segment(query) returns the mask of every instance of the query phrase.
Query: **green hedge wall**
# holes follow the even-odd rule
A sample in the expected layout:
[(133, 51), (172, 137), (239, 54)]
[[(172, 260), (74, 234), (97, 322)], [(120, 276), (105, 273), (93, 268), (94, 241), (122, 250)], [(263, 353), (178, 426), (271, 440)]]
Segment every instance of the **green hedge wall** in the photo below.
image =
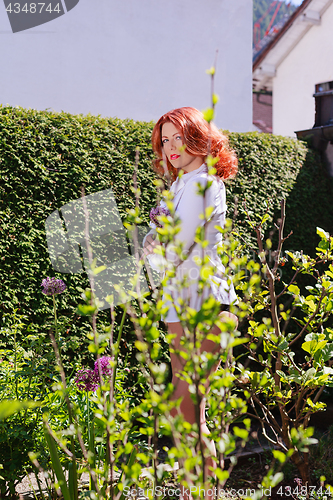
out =
[[(294, 232), (285, 243), (284, 248), (292, 250), (302, 250), (306, 253), (315, 256), (315, 250), (318, 240), (315, 227), (319, 226), (333, 234), (333, 179), (328, 176), (327, 169), (323, 163), (319, 153), (311, 149), (305, 142), (290, 138), (266, 134), (254, 133), (245, 134), (230, 133), (230, 143), (237, 153), (239, 160), (239, 172), (237, 178), (230, 187), (229, 196), (229, 217), (235, 209), (235, 197), (238, 198), (237, 208), (240, 212), (245, 205), (251, 216), (256, 213), (262, 215), (265, 209), (265, 201), (269, 201), (270, 207), (268, 213), (272, 216), (270, 225), (280, 217), (280, 202), (282, 198), (286, 198), (286, 214), (285, 235)], [(249, 245), (255, 244), (255, 236), (251, 233), (245, 217), (240, 213), (236, 219), (236, 225), (245, 238)]]
[[(82, 319), (75, 315), (75, 306), (81, 298), (75, 287), (87, 285), (86, 276), (54, 273), (48, 257), (44, 226), (45, 218), (63, 205), (80, 197), (81, 185), (85, 187), (86, 195), (112, 187), (122, 217), (126, 216), (126, 209), (135, 206), (131, 189), (136, 147), (140, 147), (140, 158), (138, 180), (141, 190), (141, 207), (147, 224), (150, 208), (156, 204), (156, 191), (152, 181), (156, 177), (151, 167), (152, 154), (150, 139), (153, 123), (147, 123), (116, 119), (29, 110), (6, 106), (0, 108), (0, 232), (0, 320), (3, 313), (19, 307), (19, 313), (27, 315), (28, 321), (43, 326), (46, 317), (51, 317), (51, 302), (41, 292), (41, 280), (47, 276), (62, 277), (70, 290), (60, 297), (59, 307), (63, 316), (67, 317), (71, 333), (78, 330)], [(249, 244), (253, 240), (242, 212), (244, 201), (249, 212), (265, 213), (265, 200), (273, 200), (268, 211), (273, 216), (281, 198), (292, 194), (288, 224), (296, 223), (299, 235), (294, 241), (292, 247), (309, 242), (308, 237), (309, 220), (314, 225), (321, 225), (327, 230), (333, 229), (328, 182), (323, 175), (320, 159), (308, 150), (305, 144), (292, 139), (265, 134), (251, 133), (245, 134), (231, 133), (229, 141), (239, 156), (239, 175), (227, 187), (228, 203), (231, 217), (236, 203), (238, 214), (235, 222)], [(321, 190), (314, 188), (315, 183), (321, 186)], [(308, 215), (302, 220), (305, 211)]]
[(316, 233), (316, 226), (321, 227), (333, 234), (333, 179), (329, 176), (318, 152), (308, 148), (305, 160), (294, 185), (287, 199), (286, 210), (287, 215), (285, 231), (287, 235), (291, 230), (293, 233), (285, 244), (292, 250), (302, 250), (307, 254), (315, 256), (315, 247), (317, 246), (319, 239)]

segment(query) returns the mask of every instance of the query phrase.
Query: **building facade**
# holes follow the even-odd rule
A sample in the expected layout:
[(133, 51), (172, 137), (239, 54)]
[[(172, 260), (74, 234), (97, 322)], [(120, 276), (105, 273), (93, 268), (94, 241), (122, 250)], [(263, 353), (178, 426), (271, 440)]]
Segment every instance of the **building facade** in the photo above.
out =
[(295, 131), (309, 129), (314, 125), (315, 109), (315, 101), (313, 96), (316, 84), (333, 81), (333, 0), (304, 0), (300, 7), (295, 11), (286, 25), (255, 61), (253, 68), (253, 84), (255, 89), (272, 91), (273, 99), (273, 133), (288, 136), (295, 136)]
[(216, 109), (216, 124), (223, 128), (241, 132), (251, 130), (252, 124), (252, 4), (251, 0), (189, 0), (161, 2), (154, 0), (128, 0), (124, 2), (113, 0), (59, 0), (63, 14), (46, 23), (13, 33), (4, 4), (0, 8), (0, 35), (4, 47), (0, 55), (0, 62), (2, 69), (0, 99), (1, 104), (59, 111), (145, 120), (156, 120), (163, 113), (177, 107), (193, 106), (203, 110), (210, 105), (211, 82), (205, 71), (213, 65), (218, 50), (215, 92), (221, 97)]

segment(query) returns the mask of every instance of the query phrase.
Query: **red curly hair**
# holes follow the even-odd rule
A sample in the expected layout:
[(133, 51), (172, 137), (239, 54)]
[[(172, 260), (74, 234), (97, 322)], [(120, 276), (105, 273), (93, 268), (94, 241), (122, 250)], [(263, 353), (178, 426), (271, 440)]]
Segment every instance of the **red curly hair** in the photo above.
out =
[[(194, 156), (199, 156), (203, 158), (203, 162), (207, 158), (209, 150), (209, 141), (210, 143), (210, 152), (213, 157), (218, 157), (219, 161), (214, 166), (217, 170), (216, 174), (224, 180), (235, 176), (238, 169), (238, 161), (235, 152), (229, 148), (228, 142), (228, 138), (220, 132), (214, 124), (209, 125), (200, 111), (191, 107), (182, 107), (171, 111), (165, 114), (159, 119), (154, 128), (152, 134), (152, 146), (157, 158), (154, 162), (154, 166), (156, 170), (162, 177), (165, 172), (161, 164), (163, 157), (162, 153), (163, 149), (161, 136), (162, 126), (164, 123), (171, 122), (182, 134), (187, 153)], [(166, 157), (167, 168), (173, 180), (177, 177), (177, 169), (173, 167)]]

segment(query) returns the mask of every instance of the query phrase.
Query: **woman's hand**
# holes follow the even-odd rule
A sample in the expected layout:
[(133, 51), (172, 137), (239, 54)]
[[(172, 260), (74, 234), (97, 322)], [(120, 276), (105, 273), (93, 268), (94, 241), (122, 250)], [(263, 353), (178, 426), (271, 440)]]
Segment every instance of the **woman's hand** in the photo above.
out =
[(153, 253), (155, 247), (159, 246), (160, 244), (160, 243), (157, 239), (156, 241), (152, 235), (148, 235), (145, 241), (144, 247), (143, 250), (144, 255), (148, 255), (152, 253)]

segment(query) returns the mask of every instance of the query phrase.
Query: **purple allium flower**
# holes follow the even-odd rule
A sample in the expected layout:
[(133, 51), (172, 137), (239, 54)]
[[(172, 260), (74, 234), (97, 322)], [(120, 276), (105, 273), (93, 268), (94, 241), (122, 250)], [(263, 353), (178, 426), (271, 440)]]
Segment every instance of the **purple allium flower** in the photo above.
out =
[(99, 376), (99, 370), (98, 365), (100, 366), (101, 370), (101, 375), (110, 378), (112, 375), (112, 368), (110, 363), (112, 360), (112, 358), (107, 356), (103, 356), (97, 360), (96, 361), (94, 367), (94, 372), (97, 379)]
[(65, 283), (60, 279), (56, 279), (55, 277), (50, 278), (48, 277), (44, 279), (43, 280), (41, 285), (43, 288), (42, 293), (49, 296), (53, 296), (53, 295), (62, 293), (66, 288), (66, 287)]
[(82, 368), (84, 369), (79, 370), (76, 375), (74, 381), (77, 385), (78, 389), (88, 391), (94, 391), (98, 388), (98, 383), (96, 375), (94, 371), (90, 369), (86, 368)]
[(150, 218), (153, 223), (158, 227), (160, 228), (163, 226), (162, 225), (157, 219), (157, 217), (163, 215), (168, 216), (170, 215), (170, 211), (166, 208), (160, 206), (156, 206), (158, 207), (151, 209), (150, 214)]

